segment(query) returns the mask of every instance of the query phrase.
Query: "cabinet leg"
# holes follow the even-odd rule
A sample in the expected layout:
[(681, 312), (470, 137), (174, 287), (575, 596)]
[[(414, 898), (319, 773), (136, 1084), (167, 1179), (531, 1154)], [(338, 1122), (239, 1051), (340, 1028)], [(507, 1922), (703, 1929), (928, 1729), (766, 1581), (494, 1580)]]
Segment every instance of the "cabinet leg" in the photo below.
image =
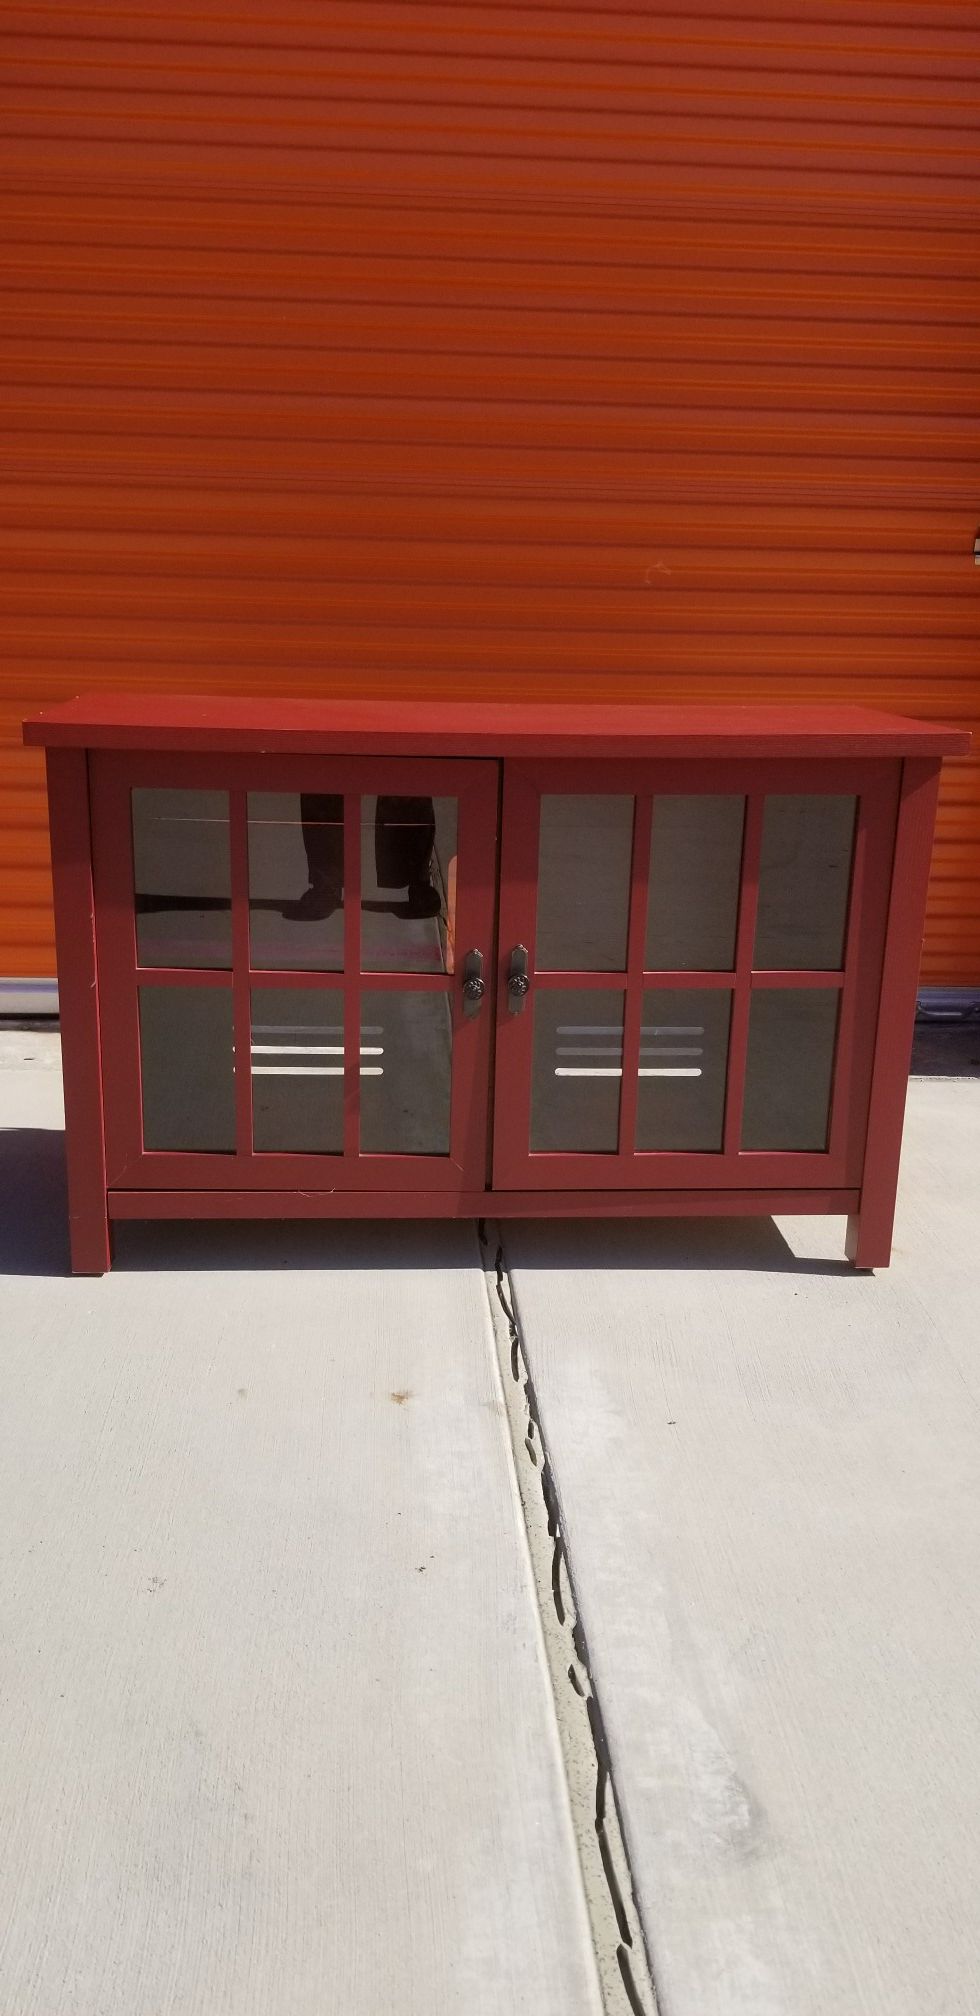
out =
[(107, 1210), (98, 978), (95, 939), (88, 763), (85, 750), (68, 748), (47, 751), (47, 770), (59, 989), (71, 1270), (75, 1274), (102, 1275), (111, 1266), (111, 1236)]
[(69, 1224), (71, 1271), (73, 1275), (100, 1276), (109, 1271), (112, 1265), (112, 1230), (104, 1194), (99, 1198), (86, 1200), (84, 1208), (77, 1208), (70, 1201)]
[(845, 1243), (845, 1254), (857, 1271), (868, 1271), (887, 1268), (890, 1261), (895, 1202), (894, 1192), (884, 1199), (862, 1194), (859, 1210), (848, 1216)]

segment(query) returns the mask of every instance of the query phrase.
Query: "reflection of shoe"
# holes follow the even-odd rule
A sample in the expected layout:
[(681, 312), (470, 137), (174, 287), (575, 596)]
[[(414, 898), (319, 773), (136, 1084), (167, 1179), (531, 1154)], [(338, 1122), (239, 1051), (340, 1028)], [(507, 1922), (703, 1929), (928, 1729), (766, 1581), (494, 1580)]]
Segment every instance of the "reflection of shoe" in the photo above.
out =
[(310, 885), (301, 898), (283, 905), (281, 913), (283, 917), (295, 921), (318, 921), (328, 919), (342, 904), (342, 893), (331, 884)]
[(442, 904), (440, 896), (436, 889), (428, 882), (419, 882), (408, 885), (406, 914), (411, 917), (432, 917), (441, 914)]

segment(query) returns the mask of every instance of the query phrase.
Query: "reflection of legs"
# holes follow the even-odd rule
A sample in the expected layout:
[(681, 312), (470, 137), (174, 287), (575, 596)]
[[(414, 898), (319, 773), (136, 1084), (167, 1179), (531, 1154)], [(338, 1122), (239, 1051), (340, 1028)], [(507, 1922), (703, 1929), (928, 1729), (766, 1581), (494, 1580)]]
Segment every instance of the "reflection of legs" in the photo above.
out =
[(304, 793), (299, 796), (304, 846), (307, 858), (311, 887), (327, 886), (336, 891), (339, 900), (343, 885), (343, 799), (341, 795)]
[(432, 798), (379, 795), (377, 800), (375, 838), (376, 872), (379, 888), (407, 889), (409, 913), (420, 916), (436, 915), (441, 908), (441, 899), (431, 880), (432, 856), (435, 838), (435, 812)]
[(303, 897), (284, 908), (284, 915), (315, 920), (329, 917), (343, 902), (343, 796), (338, 794), (301, 793), (300, 810), (304, 848), (306, 853), (310, 886)]

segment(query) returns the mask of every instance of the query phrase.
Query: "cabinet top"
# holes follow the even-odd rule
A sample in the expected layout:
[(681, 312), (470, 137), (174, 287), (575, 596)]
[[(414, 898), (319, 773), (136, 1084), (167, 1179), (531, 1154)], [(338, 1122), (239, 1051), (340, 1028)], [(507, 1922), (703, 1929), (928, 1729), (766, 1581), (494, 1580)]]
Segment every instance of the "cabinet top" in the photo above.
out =
[(25, 743), (63, 748), (292, 753), (358, 753), (473, 756), (644, 756), (649, 757), (882, 756), (963, 754), (970, 748), (970, 733), (958, 727), (848, 706), (662, 705), (643, 703), (486, 702), (466, 700), (213, 698), (174, 694), (96, 693), (40, 709), (24, 722)]

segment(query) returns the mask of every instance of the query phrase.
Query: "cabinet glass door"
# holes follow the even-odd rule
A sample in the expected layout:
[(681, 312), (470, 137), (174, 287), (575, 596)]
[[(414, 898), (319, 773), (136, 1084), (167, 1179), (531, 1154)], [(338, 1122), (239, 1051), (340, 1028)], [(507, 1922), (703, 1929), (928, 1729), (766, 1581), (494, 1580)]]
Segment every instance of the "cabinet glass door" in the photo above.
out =
[(884, 927), (885, 892), (895, 811), (895, 784), (880, 768), (852, 763), (659, 763), (505, 765), (493, 1178), (499, 1188), (841, 1186), (859, 1175)]
[(498, 772), (487, 762), (100, 756), (94, 764), (93, 814), (110, 1179), (117, 1187), (483, 1190), (486, 1182)]

